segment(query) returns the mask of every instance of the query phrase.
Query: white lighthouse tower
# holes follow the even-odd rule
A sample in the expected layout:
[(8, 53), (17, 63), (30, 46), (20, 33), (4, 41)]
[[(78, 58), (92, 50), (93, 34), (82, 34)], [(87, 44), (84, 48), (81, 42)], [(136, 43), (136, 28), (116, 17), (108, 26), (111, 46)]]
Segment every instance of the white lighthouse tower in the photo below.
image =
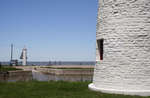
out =
[(22, 52), (20, 58), (21, 60), (22, 58), (22, 65), (25, 65), (23, 66), (27, 65), (27, 49), (24, 47), (22, 50)]
[(99, 0), (99, 4), (97, 24), (96, 41), (97, 39), (96, 46), (96, 64), (95, 68), (94, 73), (93, 83), (89, 84), (89, 88), (93, 90), (108, 93), (124, 94), (131, 95), (150, 96), (150, 0)]

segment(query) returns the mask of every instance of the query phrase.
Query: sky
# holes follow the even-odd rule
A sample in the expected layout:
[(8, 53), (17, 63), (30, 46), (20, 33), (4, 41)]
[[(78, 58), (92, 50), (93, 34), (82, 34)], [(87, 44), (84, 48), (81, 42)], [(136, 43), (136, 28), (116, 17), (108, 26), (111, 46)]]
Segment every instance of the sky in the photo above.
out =
[(96, 32), (96, 28), (97, 8), (97, 0), (0, 0), (0, 61), (10, 61), (10, 46), (12, 42), (14, 46), (14, 53), (13, 58), (19, 60), (20, 55), (23, 48), (26, 47), (28, 52), (28, 61), (47, 61), (51, 60), (60, 61), (95, 61), (95, 52)]

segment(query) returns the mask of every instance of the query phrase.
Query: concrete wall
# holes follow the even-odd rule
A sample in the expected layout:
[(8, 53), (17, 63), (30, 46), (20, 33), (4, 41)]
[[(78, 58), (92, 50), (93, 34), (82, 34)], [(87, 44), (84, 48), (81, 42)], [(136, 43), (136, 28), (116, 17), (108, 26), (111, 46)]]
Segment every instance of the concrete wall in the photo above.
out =
[(28, 81), (32, 80), (32, 71), (10, 71), (8, 72), (0, 73), (0, 81)]
[(0, 81), (6, 81), (8, 78), (8, 73), (6, 72), (0, 72)]
[(36, 70), (41, 72), (46, 73), (58, 75), (93, 75), (93, 69), (58, 69), (44, 68), (37, 68)]
[(93, 75), (87, 75), (79, 74), (81, 75), (77, 74), (79, 75), (75, 74), (74, 75), (66, 74), (52, 74), (48, 72), (48, 73), (43, 72), (39, 71), (41, 72), (37, 71), (33, 71), (33, 79), (40, 81), (52, 81), (50, 80), (55, 81), (75, 81), (73, 82), (80, 81), (92, 81), (93, 77)]
[(99, 39), (103, 38), (104, 40), (104, 58), (101, 62), (99, 56), (98, 47), (96, 50), (96, 57), (97, 63), (95, 69), (93, 83), (91, 89), (96, 89), (100, 91), (112, 93), (117, 93), (135, 95), (139, 95), (146, 96), (150, 95), (150, 0), (99, 0), (98, 18), (97, 23), (97, 31), (96, 35), (97, 39)]

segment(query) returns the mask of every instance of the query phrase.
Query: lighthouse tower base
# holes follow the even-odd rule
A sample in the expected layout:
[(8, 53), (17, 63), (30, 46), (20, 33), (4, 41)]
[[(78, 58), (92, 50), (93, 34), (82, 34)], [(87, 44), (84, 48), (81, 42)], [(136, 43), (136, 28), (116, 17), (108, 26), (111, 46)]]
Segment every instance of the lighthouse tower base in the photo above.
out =
[(111, 89), (99, 88), (97, 87), (92, 83), (88, 85), (89, 89), (95, 91), (104, 93), (117, 94), (131, 95), (144, 96), (150, 96), (150, 90), (126, 90), (128, 89), (124, 90)]

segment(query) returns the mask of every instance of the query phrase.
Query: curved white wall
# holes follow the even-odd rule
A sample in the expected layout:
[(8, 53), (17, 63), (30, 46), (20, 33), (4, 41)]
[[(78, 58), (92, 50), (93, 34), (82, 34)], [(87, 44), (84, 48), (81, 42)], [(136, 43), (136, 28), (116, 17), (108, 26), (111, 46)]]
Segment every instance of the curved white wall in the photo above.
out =
[(133, 95), (150, 96), (150, 0), (99, 0), (98, 18), (97, 23), (97, 31), (96, 35), (97, 39), (104, 39), (104, 55), (103, 60), (100, 60), (98, 49), (97, 47), (96, 51), (96, 58), (97, 62), (95, 68), (93, 83), (89, 85), (90, 89), (111, 93), (126, 94)]

